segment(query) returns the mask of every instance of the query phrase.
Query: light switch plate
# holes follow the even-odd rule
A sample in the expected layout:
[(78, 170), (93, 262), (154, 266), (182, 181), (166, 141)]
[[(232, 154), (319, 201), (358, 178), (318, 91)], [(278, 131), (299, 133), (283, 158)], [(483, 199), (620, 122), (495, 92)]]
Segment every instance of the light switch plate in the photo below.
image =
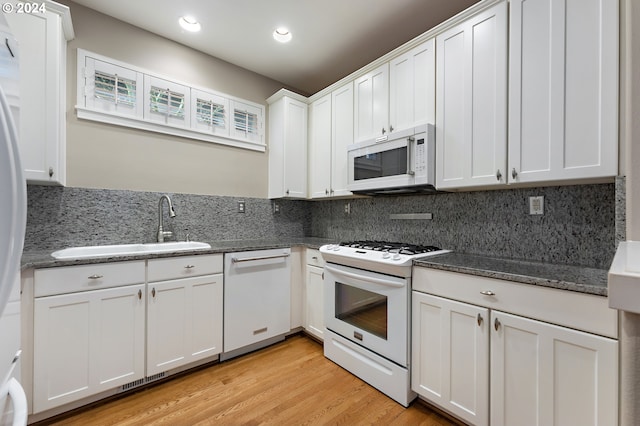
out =
[(544, 196), (532, 196), (530, 197), (529, 198), (529, 214), (532, 215), (543, 215), (544, 213)]

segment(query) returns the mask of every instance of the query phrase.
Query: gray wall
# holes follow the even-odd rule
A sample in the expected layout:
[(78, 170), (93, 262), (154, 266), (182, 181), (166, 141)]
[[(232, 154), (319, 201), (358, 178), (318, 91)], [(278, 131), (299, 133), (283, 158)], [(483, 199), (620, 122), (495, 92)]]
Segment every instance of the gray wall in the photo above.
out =
[[(67, 0), (60, 1), (70, 7), (76, 38), (67, 45), (67, 186), (77, 187), (132, 190), (141, 191), (168, 191), (177, 193), (226, 195), (265, 198), (267, 194), (268, 155), (264, 153), (90, 121), (77, 119), (75, 108), (76, 102), (77, 48), (81, 48), (181, 81), (198, 86), (208, 88), (265, 105), (267, 98), (281, 88), (283, 84), (135, 27)], [(267, 117), (265, 117), (265, 135), (267, 135)]]
[[(614, 184), (589, 185), (394, 197), (386, 197), (325, 201), (278, 200), (282, 213), (273, 214), (271, 201), (266, 199), (182, 194), (170, 194), (178, 216), (166, 220), (183, 240), (188, 231), (193, 240), (211, 241), (240, 239), (293, 238), (305, 236), (326, 237), (337, 242), (355, 239), (376, 239), (435, 245), (461, 252), (504, 257), (608, 268), (616, 247), (616, 188)], [(160, 193), (152, 192), (32, 186), (28, 188), (28, 221), (25, 249), (57, 249), (69, 246), (154, 241), (158, 221), (157, 210)], [(543, 195), (545, 199), (545, 215), (531, 217), (528, 212), (528, 196)], [(389, 220), (390, 213), (433, 213), (433, 220)], [(237, 213), (237, 202), (240, 198), (246, 201), (247, 213)], [(344, 203), (350, 203), (351, 215), (344, 214)]]

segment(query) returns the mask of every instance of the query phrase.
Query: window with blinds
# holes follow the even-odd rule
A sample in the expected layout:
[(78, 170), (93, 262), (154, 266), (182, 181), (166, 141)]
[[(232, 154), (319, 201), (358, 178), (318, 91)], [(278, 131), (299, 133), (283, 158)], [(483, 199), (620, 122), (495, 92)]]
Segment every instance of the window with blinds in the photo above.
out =
[(226, 116), (227, 112), (225, 109), (224, 105), (218, 104), (210, 100), (206, 100), (197, 98), (196, 107), (196, 118), (199, 122), (208, 124), (212, 126), (223, 128), (226, 126)]
[(78, 49), (77, 96), (76, 110), (78, 118), (220, 144), (263, 152), (267, 149), (263, 133), (264, 105), (235, 97), (202, 87), (196, 87), (98, 54)]
[(258, 135), (258, 118), (257, 114), (252, 113), (236, 109), (234, 111), (234, 123), (236, 131), (243, 133), (248, 137), (250, 135)]
[(99, 99), (117, 104), (124, 104), (132, 107), (136, 105), (136, 81), (118, 76), (117, 74), (113, 75), (102, 72), (96, 70), (94, 76), (94, 83), (95, 85), (94, 96)]
[(185, 115), (185, 95), (181, 93), (175, 92), (168, 89), (163, 89), (153, 86), (150, 88), (150, 111), (173, 117), (184, 119)]

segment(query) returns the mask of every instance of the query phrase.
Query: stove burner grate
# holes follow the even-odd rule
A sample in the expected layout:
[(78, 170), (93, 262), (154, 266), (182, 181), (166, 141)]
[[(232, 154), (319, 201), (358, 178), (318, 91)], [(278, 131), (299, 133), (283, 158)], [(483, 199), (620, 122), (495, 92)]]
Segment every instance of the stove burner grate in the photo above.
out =
[(359, 241), (342, 242), (338, 244), (342, 246), (366, 250), (380, 251), (408, 255), (422, 254), (442, 250), (436, 246), (426, 245), (419, 245), (394, 242), (376, 241), (363, 240)]

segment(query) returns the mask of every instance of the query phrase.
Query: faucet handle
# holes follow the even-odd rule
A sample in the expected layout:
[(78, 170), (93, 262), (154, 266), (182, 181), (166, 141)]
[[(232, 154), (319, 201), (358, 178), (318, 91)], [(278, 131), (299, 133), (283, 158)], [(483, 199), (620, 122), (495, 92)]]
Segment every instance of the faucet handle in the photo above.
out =
[(186, 238), (185, 240), (186, 242), (190, 242), (190, 233), (187, 232), (186, 234)]

